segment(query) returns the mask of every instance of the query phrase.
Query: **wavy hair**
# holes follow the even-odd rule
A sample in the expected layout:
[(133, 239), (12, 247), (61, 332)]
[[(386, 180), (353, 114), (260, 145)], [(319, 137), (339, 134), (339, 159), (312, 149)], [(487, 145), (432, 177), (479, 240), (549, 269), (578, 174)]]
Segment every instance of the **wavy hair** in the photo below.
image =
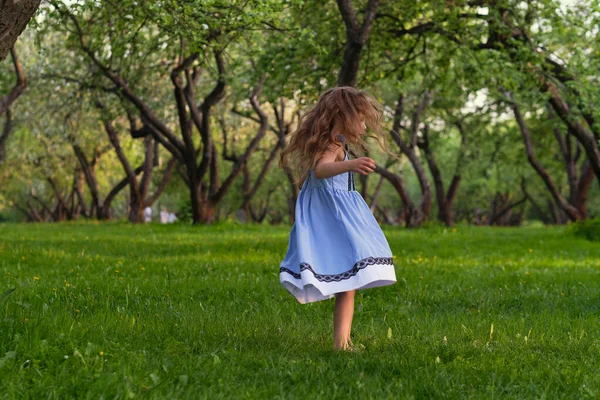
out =
[[(374, 137), (385, 152), (389, 153), (385, 137), (381, 133), (381, 127), (383, 116), (383, 107), (367, 92), (352, 87), (344, 86), (329, 89), (320, 96), (315, 106), (310, 109), (300, 118), (297, 129), (291, 134), (291, 138), (288, 144), (281, 153), (279, 165), (296, 172), (299, 177), (296, 183), (303, 181), (306, 177), (309, 170), (313, 168), (326, 150), (334, 145), (342, 145), (338, 138), (332, 137), (332, 130), (338, 118), (347, 144), (356, 149), (366, 150), (366, 145), (362, 137)], [(363, 119), (371, 134), (361, 135)]]

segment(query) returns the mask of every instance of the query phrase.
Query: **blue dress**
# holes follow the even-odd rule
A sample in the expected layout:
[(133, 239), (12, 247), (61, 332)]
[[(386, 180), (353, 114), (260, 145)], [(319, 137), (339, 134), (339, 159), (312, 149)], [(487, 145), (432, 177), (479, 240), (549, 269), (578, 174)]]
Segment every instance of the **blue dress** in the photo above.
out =
[[(396, 279), (391, 250), (385, 236), (364, 199), (356, 189), (352, 172), (343, 173), (329, 178), (317, 179), (311, 169), (300, 191), (296, 205), (296, 219), (291, 230), (287, 252), (280, 266), (280, 282), (302, 304), (323, 300), (333, 297), (335, 293), (388, 285), (395, 283)], [(347, 150), (344, 159), (349, 159)]]

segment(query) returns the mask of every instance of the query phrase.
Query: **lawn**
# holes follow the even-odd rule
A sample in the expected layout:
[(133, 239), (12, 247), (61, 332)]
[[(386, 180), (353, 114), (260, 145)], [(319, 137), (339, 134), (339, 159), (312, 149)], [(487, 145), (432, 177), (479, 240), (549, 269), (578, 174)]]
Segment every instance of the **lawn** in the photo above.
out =
[(600, 398), (600, 245), (571, 235), (566, 228), (435, 228), (416, 230), (393, 228), (385, 230), (396, 259), (397, 284), (358, 292), (352, 340), (360, 351), (347, 353), (333, 351), (332, 318), (333, 300), (300, 306), (279, 284), (278, 265), (285, 253), (289, 227), (218, 225), (209, 227), (76, 223), (72, 224), (0, 225), (0, 399), (84, 398), (257, 399), (506, 398)]

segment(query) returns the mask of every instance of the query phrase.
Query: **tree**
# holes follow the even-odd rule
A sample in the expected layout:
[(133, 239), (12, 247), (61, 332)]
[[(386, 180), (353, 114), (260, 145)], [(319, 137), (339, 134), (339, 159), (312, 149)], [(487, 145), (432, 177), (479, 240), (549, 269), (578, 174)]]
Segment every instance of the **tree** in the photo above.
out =
[[(128, 217), (130, 222), (135, 223), (139, 223), (144, 222), (144, 209), (151, 206), (160, 196), (166, 188), (177, 161), (176, 157), (171, 158), (156, 189), (152, 194), (148, 196), (149, 189), (151, 182), (154, 168), (157, 164), (155, 162), (156, 153), (153, 138), (150, 129), (146, 126), (136, 130), (136, 120), (130, 113), (129, 117), (131, 137), (143, 137), (144, 153), (144, 160), (140, 168), (134, 169), (131, 164), (121, 145), (118, 134), (108, 116), (103, 113), (102, 118), (104, 128), (123, 168), (126, 174), (126, 179), (130, 190), (129, 195), (129, 208)], [(102, 112), (107, 107), (101, 102), (97, 100), (96, 105)], [(137, 175), (141, 172), (142, 176), (138, 182)]]
[(1, 165), (5, 157), (6, 142), (12, 130), (12, 116), (9, 108), (14, 101), (23, 93), (26, 87), (26, 80), (22, 66), (19, 60), (15, 49), (10, 50), (16, 77), (16, 81), (13, 89), (0, 100), (0, 116), (5, 115), (4, 129), (0, 135), (0, 165)]
[(524, 141), (528, 161), (543, 181), (557, 206), (573, 221), (578, 221), (587, 217), (586, 205), (587, 193), (593, 178), (593, 173), (589, 161), (584, 163), (581, 170), (581, 175), (578, 179), (576, 168), (576, 159), (572, 151), (571, 139), (569, 134), (564, 137), (557, 126), (552, 128), (554, 135), (558, 142), (561, 154), (564, 159), (570, 190), (570, 196), (568, 199), (563, 196), (554, 180), (550, 174), (543, 166), (536, 156), (532, 142), (530, 130), (523, 116), (517, 103), (513, 100), (512, 95), (505, 90), (504, 94), (514, 114)]
[(338, 78), (338, 86), (355, 86), (359, 69), (362, 50), (369, 38), (370, 33), (375, 20), (375, 17), (380, 0), (369, 0), (365, 10), (362, 23), (359, 22), (356, 11), (352, 5), (350, 0), (336, 0), (346, 28), (346, 42), (344, 54)]
[(0, 3), (0, 25), (2, 28), (2, 35), (0, 38), (0, 61), (4, 60), (9, 52), (14, 48), (15, 42), (37, 10), (40, 4), (40, 0), (7, 0)]

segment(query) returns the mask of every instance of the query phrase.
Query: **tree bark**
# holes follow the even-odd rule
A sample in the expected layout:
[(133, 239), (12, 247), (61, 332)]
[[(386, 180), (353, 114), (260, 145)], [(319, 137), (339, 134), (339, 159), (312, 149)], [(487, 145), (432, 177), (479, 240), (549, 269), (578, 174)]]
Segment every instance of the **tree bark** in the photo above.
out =
[(369, 38), (375, 19), (376, 12), (379, 5), (379, 0), (369, 0), (365, 10), (363, 22), (359, 24), (355, 9), (349, 0), (337, 0), (338, 7), (346, 28), (346, 45), (343, 60), (338, 77), (338, 86), (355, 86), (356, 84), (362, 50)]
[(26, 27), (31, 18), (33, 17), (40, 4), (40, 0), (5, 0), (0, 3), (0, 61), (4, 59), (14, 46), (17, 39)]

